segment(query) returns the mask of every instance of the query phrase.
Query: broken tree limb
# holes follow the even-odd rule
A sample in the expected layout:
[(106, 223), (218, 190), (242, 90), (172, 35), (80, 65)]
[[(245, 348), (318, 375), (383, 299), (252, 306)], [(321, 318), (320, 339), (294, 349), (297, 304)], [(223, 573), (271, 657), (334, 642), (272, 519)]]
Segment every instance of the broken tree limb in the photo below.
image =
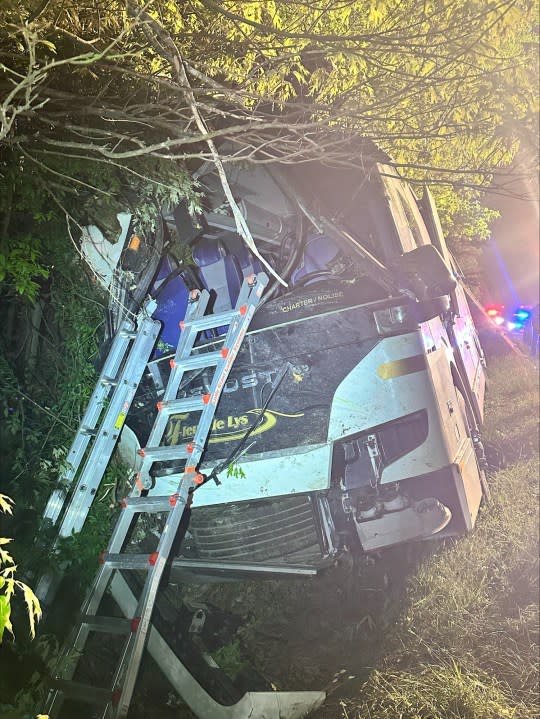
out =
[(147, 39), (154, 49), (171, 64), (177, 82), (184, 92), (190, 110), (196, 125), (210, 151), (211, 156), (217, 171), (226, 198), (232, 211), (238, 233), (251, 251), (255, 255), (274, 278), (284, 286), (288, 285), (276, 272), (261, 254), (256, 246), (247, 223), (233, 196), (221, 158), (204, 119), (201, 114), (188, 77), (186, 72), (181, 54), (172, 38), (155, 20), (132, 0), (127, 0), (128, 11), (132, 18), (138, 21), (142, 21), (142, 27)]

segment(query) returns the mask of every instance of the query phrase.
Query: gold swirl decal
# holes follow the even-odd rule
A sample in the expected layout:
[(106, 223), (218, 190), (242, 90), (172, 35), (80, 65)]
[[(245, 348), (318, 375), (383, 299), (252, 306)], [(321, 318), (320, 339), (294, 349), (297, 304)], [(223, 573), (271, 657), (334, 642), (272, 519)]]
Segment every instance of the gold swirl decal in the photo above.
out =
[[(260, 416), (261, 408), (254, 408), (241, 415), (230, 415), (222, 419), (214, 419), (212, 426), (209, 442), (211, 444), (228, 442), (236, 440), (241, 440), (251, 425), (253, 421), (249, 415)], [(189, 422), (190, 414), (175, 414), (170, 417), (165, 437), (165, 445), (176, 445), (193, 439), (198, 426)], [(293, 419), (303, 417), (305, 413), (288, 413), (266, 410), (258, 426), (251, 432), (250, 436), (256, 436), (273, 428), (281, 417)]]

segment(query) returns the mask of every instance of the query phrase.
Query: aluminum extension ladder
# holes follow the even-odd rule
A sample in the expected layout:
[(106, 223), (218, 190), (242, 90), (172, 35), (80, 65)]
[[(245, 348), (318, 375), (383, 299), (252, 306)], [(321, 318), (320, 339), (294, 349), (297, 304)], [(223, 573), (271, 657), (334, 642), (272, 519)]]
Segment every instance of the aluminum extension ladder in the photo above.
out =
[[(150, 317), (155, 308), (155, 300), (147, 303), (135, 321), (125, 318), (115, 336), (95, 387), (66, 458), (65, 467), (58, 478), (59, 487), (52, 492), (44, 512), (40, 533), (56, 523), (64, 511), (53, 547), (57, 546), (58, 540), (80, 531), (85, 521), (113, 451), (160, 330), (160, 322)], [(36, 591), (38, 598), (45, 604), (50, 603), (58, 579), (51, 573), (45, 573), (38, 581)], [(82, 470), (70, 497), (68, 490), (79, 470), (90, 444), (91, 446)]]
[[(58, 719), (65, 698), (97, 706), (99, 719), (123, 719), (127, 716), (150, 627), (150, 621), (163, 573), (167, 565), (192, 489), (203, 481), (198, 469), (221, 393), (268, 279), (263, 272), (244, 281), (235, 309), (217, 314), (203, 316), (210, 298), (207, 291), (192, 293), (175, 356), (171, 363), (172, 370), (146, 447), (140, 451), (142, 459), (135, 486), (130, 496), (121, 502), (122, 510), (92, 587), (82, 607), (79, 622), (60, 658), (45, 712), (53, 719)], [(127, 635), (109, 688), (98, 688), (73, 680), (90, 632)], [(133, 618), (121, 618), (98, 615), (100, 603), (115, 573), (127, 570), (147, 571), (146, 580)], [(147, 556), (122, 552), (132, 529), (136, 515), (147, 515), (157, 513), (167, 515), (156, 551)], [(170, 496), (140, 496), (151, 484), (149, 471), (155, 462), (180, 460), (185, 462), (184, 470), (179, 470), (177, 491)], [(185, 445), (160, 446), (169, 418), (173, 413), (201, 411), (196, 432), (192, 441)], [(214, 375), (207, 395), (177, 399), (177, 395), (184, 372), (215, 366)], [(192, 354), (194, 344), (200, 332), (226, 325), (230, 326), (221, 350)]]

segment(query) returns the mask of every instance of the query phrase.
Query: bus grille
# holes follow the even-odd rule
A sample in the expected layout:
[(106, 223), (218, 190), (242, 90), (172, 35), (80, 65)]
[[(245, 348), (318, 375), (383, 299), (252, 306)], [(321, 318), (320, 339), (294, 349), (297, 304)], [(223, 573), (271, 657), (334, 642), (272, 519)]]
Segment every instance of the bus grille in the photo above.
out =
[(282, 560), (289, 563), (311, 563), (321, 559), (322, 555), (316, 530), (316, 520), (310, 498), (304, 494), (266, 500), (193, 509), (188, 532), (193, 536), (191, 544), (198, 557), (210, 560), (221, 559), (244, 561)]

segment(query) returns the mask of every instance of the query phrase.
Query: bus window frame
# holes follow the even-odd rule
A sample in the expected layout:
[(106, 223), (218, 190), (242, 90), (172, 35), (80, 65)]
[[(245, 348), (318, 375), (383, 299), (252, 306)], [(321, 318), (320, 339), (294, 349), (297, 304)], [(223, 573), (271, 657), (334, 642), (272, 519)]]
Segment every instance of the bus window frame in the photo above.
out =
[(395, 226), (398, 239), (400, 253), (408, 252), (422, 245), (432, 244), (430, 236), (414, 194), (410, 186), (401, 178), (394, 173), (391, 167), (380, 165), (380, 176), (389, 205), (390, 212)]

